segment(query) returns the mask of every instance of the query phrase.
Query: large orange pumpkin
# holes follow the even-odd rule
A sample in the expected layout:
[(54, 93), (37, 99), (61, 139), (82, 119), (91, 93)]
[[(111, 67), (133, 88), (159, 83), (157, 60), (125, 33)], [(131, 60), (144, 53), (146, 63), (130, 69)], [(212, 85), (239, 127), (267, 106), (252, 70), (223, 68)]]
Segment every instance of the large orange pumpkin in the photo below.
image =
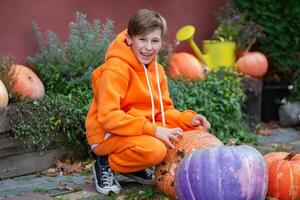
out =
[(191, 152), (195, 149), (210, 146), (223, 146), (222, 142), (212, 135), (203, 131), (196, 130), (192, 131), (188, 131), (184, 132), (183, 138), (176, 144), (175, 148), (168, 150), (165, 158), (155, 169), (155, 179), (156, 185), (162, 192), (171, 197), (174, 198), (176, 197), (175, 193), (174, 184), (174, 180), (175, 170), (177, 166), (187, 153)]
[(8, 93), (5, 86), (1, 80), (0, 81), (0, 108), (6, 108), (8, 104)]
[(13, 77), (13, 82), (12, 91), (17, 94), (20, 95), (21, 99), (25, 97), (27, 97), (31, 99), (38, 99), (43, 97), (45, 92), (43, 83), (42, 82), (38, 76), (29, 68), (25, 66), (19, 65), (13, 65), (12, 68), (14, 76)]
[(247, 52), (238, 59), (236, 64), (237, 66), (237, 70), (242, 73), (248, 75), (255, 77), (260, 77), (264, 75), (267, 71), (268, 67), (268, 63), (267, 59), (265, 55), (259, 52)]
[(202, 79), (206, 78), (205, 77), (205, 72), (204, 68), (197, 58), (191, 54), (183, 52), (179, 53), (174, 53), (171, 57), (167, 67), (171, 77), (176, 78), (185, 78), (193, 80)]
[(283, 152), (272, 152), (265, 155), (264, 157), (267, 163), (268, 167), (269, 175), (268, 196), (273, 197), (279, 200), (300, 200), (300, 154), (291, 153)]

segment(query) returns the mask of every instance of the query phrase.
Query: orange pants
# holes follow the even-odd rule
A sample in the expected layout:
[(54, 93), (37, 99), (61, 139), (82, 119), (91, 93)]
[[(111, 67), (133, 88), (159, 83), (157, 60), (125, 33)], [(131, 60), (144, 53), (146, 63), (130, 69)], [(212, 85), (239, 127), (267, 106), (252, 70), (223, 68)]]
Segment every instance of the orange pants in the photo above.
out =
[(101, 143), (96, 146), (93, 150), (96, 155), (101, 156), (108, 155), (108, 159), (110, 167), (116, 172), (125, 173), (133, 172), (157, 165), (163, 160), (166, 154), (167, 150), (165, 144), (158, 139), (154, 137), (146, 135), (136, 136), (126, 136), (112, 135)]

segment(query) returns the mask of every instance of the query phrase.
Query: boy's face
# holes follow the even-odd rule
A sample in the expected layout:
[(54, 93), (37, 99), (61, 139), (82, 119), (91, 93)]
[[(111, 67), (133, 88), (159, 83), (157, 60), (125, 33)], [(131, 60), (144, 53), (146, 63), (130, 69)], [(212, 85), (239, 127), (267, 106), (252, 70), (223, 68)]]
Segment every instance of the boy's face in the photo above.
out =
[(136, 57), (142, 64), (146, 65), (148, 64), (155, 58), (159, 51), (162, 45), (161, 30), (159, 29), (155, 29), (155, 30), (146, 34), (142, 35), (131, 36), (127, 35), (126, 40), (127, 44), (131, 46), (131, 49)]

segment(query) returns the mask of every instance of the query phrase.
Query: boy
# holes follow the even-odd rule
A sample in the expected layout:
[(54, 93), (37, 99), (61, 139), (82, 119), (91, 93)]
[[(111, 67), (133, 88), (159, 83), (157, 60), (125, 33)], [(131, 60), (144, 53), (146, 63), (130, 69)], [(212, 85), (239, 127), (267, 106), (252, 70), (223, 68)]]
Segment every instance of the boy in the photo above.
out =
[(105, 63), (93, 71), (92, 78), (93, 100), (86, 119), (87, 140), (98, 158), (94, 165), (94, 172), (97, 191), (103, 194), (107, 194), (111, 191), (117, 193), (121, 191), (121, 185), (115, 180), (113, 170), (144, 184), (150, 184), (154, 182), (145, 169), (159, 164), (164, 158), (168, 147), (172, 149), (185, 130), (197, 129), (199, 125), (206, 129), (210, 127), (209, 122), (201, 115), (189, 110), (182, 112), (175, 109), (169, 95), (166, 75), (163, 68), (157, 62), (157, 56), (162, 44), (162, 39), (167, 30), (166, 21), (159, 13), (151, 10), (142, 9), (133, 15), (128, 24), (128, 28), (117, 36), (108, 49), (106, 54)]

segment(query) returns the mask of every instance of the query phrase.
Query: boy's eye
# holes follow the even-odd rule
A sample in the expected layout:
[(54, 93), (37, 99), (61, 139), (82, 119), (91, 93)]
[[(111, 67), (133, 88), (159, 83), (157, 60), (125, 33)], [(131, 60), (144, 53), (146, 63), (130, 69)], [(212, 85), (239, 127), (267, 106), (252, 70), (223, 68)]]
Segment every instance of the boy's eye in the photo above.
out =
[(160, 40), (156, 39), (152, 41), (156, 43), (160, 42)]

